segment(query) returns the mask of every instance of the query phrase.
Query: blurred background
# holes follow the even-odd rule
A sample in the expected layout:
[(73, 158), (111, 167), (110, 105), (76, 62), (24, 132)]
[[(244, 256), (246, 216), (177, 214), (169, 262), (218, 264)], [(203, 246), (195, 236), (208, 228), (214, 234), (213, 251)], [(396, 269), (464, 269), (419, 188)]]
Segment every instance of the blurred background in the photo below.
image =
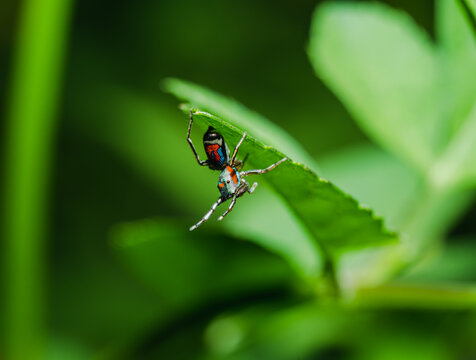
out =
[[(213, 217), (200, 233), (188, 234), (188, 228), (204, 214), (216, 197), (216, 173), (198, 167), (186, 142), (187, 118), (178, 108), (179, 100), (163, 91), (160, 81), (171, 76), (197, 83), (236, 100), (273, 121), (293, 137), (315, 158), (324, 176), (376, 211), (390, 229), (400, 232), (403, 214), (420, 202), (421, 179), (415, 170), (386, 148), (382, 149), (317, 75), (308, 56), (312, 14), (321, 1), (208, 1), (174, 0), (146, 1), (23, 1), (3, 0), (0, 4), (0, 92), (2, 124), (2, 294), (0, 359), (403, 359), (476, 359), (476, 293), (470, 282), (476, 280), (474, 203), (471, 186), (449, 196), (458, 201), (442, 202), (426, 212), (431, 241), (412, 266), (397, 264), (392, 251), (370, 261), (374, 266), (362, 276), (356, 264), (369, 263), (367, 255), (347, 260), (343, 256), (340, 279), (355, 296), (355, 283), (376, 286), (392, 279), (396, 283), (375, 298), (371, 290), (354, 303), (318, 296), (319, 280), (303, 277), (286, 259), (238, 232), (226, 232), (226, 221), (218, 225)], [(405, 13), (435, 41), (435, 1), (377, 1)], [(263, 182), (251, 200), (262, 205), (262, 224), (273, 225), (266, 212), (277, 200)], [(201, 152), (199, 128), (192, 138)]]

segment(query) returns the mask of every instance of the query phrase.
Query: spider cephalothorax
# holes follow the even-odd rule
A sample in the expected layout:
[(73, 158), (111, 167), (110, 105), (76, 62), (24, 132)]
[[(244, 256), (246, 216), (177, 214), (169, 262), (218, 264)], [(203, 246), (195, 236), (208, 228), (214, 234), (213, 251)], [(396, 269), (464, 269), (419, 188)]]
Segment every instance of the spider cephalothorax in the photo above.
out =
[(233, 208), (238, 198), (247, 192), (251, 194), (259, 183), (255, 183), (250, 187), (243, 177), (250, 175), (267, 173), (283, 162), (287, 160), (286, 157), (264, 169), (241, 171), (245, 161), (236, 160), (237, 151), (248, 133), (245, 132), (235, 148), (230, 159), (229, 150), (222, 135), (217, 132), (213, 127), (209, 127), (203, 138), (204, 147), (207, 155), (207, 160), (201, 160), (196, 151), (190, 138), (190, 134), (193, 122), (193, 112), (190, 110), (190, 121), (188, 131), (187, 140), (191, 147), (197, 161), (199, 165), (206, 166), (213, 170), (222, 170), (219, 176), (218, 187), (220, 193), (220, 197), (212, 206), (210, 210), (197, 224), (193, 225), (190, 229), (192, 231), (206, 221), (216, 209), (218, 205), (231, 198), (232, 199), (229, 207), (224, 214), (217, 218), (220, 222)]

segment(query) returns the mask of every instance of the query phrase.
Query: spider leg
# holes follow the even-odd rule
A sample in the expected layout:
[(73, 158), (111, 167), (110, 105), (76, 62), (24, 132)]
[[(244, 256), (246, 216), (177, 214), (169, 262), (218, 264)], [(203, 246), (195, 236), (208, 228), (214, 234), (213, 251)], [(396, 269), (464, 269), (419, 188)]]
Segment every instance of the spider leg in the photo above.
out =
[(190, 137), (191, 130), (193, 122), (193, 113), (191, 109), (190, 112), (190, 121), (188, 129), (187, 140), (192, 150), (199, 165), (203, 166), (207, 166), (208, 165), (208, 161), (206, 160), (200, 160), (199, 156), (195, 148)]
[(234, 161), (233, 166), (239, 171), (241, 171), (243, 168), (247, 159), (249, 154), (247, 154), (243, 160), (238, 160), (238, 159)]
[(200, 221), (191, 227), (190, 228), (189, 230), (192, 231), (202, 224), (203, 223), (207, 221), (216, 209), (218, 205), (220, 205), (223, 201), (224, 200), (220, 197), (212, 206), (211, 208)]
[(241, 145), (247, 134), (246, 130), (235, 148), (231, 158), (230, 163), (233, 164), (237, 154), (238, 150)]
[(287, 160), (287, 157), (284, 158), (264, 169), (249, 170), (244, 172), (242, 172), (241, 171), (240, 176), (257, 175), (264, 174), (272, 170), (278, 166), (278, 165)]
[(231, 203), (229, 207), (225, 212), (225, 213), (218, 218), (218, 221), (224, 220), (223, 219), (228, 213), (232, 211), (236, 203), (237, 195), (236, 195), (234, 196), (233, 197)]
[(255, 181), (252, 186), (247, 190), (249, 194), (252, 194), (254, 190), (255, 190), (258, 185), (257, 181), (256, 183)]

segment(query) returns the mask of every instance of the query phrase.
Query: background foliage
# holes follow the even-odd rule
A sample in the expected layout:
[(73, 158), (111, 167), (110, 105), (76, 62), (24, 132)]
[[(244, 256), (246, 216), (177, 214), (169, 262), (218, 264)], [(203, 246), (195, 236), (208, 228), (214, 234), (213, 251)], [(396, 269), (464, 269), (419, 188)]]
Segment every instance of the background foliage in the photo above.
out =
[[(237, 2), (173, 0), (129, 2), (5, 0), (0, 5), (0, 89), (2, 110), (2, 277), (0, 358), (12, 359), (299, 359), (468, 359), (476, 357), (476, 289), (474, 188), (476, 184), (476, 5), (473, 0), (399, 1), (313, 1)], [(260, 178), (256, 192), (240, 199), (234, 211), (220, 224), (213, 218), (191, 234), (187, 229), (202, 216), (217, 197), (216, 173), (197, 165), (185, 140), (188, 117), (178, 109), (177, 98), (213, 115), (199, 114), (192, 136), (198, 149), (204, 128), (212, 122), (234, 147), (244, 129), (250, 132), (240, 154), (250, 153), (249, 166), (263, 167), (285, 155), (305, 166), (290, 162)]]

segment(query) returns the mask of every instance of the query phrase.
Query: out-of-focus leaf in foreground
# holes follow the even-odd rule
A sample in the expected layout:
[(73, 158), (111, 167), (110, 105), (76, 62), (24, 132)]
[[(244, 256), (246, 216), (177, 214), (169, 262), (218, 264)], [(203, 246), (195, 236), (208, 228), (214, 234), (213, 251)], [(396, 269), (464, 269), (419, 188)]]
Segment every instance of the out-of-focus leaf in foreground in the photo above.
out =
[[(351, 307), (340, 307), (318, 304), (314, 302), (305, 302), (279, 311), (262, 308), (227, 313), (211, 322), (205, 334), (205, 339), (211, 354), (207, 359), (222, 359), (233, 360), (263, 358), (268, 359), (308, 359), (323, 358), (320, 354), (327, 354), (330, 346), (348, 350), (343, 354), (359, 354), (350, 358), (365, 359), (399, 359), (403, 357), (413, 360), (447, 360), (453, 357), (447, 356), (449, 343), (456, 344), (461, 343), (461, 338), (451, 338), (451, 333), (455, 331), (458, 324), (448, 320), (448, 312), (440, 312), (434, 308), (426, 313), (406, 312), (402, 308), (394, 319), (386, 310), (372, 311)], [(326, 358), (349, 358), (338, 353), (331, 352), (331, 356)], [(434, 331), (435, 324), (447, 326), (439, 326), (438, 331)], [(408, 320), (409, 315), (418, 325)], [(429, 316), (433, 321), (424, 321)], [(392, 321), (392, 326), (388, 326), (388, 321)], [(461, 351), (457, 346), (455, 352)], [(234, 330), (225, 332), (228, 328)]]
[[(273, 171), (262, 177), (279, 193), (304, 224), (322, 248), (333, 251), (351, 247), (357, 247), (382, 244), (394, 241), (395, 235), (387, 231), (383, 226), (381, 219), (376, 219), (370, 210), (361, 208), (355, 200), (341, 191), (326, 180), (322, 179), (302, 164), (288, 160)], [(284, 154), (273, 148), (265, 145), (256, 139), (252, 135), (248, 135), (240, 147), (241, 156), (249, 153), (248, 164), (253, 168), (265, 168), (283, 158)], [(213, 126), (228, 142), (231, 147), (237, 143), (244, 133), (238, 127), (211, 114), (192, 108), (194, 115), (194, 123), (204, 129)], [(184, 111), (188, 113), (190, 106), (183, 106)]]

